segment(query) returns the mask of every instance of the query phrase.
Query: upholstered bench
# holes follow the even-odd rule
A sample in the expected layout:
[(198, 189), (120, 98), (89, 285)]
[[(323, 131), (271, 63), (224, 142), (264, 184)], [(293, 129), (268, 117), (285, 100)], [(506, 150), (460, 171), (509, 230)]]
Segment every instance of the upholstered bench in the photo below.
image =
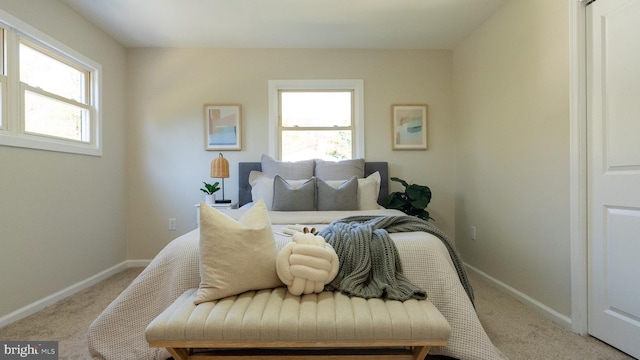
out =
[(176, 360), (193, 359), (209, 356), (218, 359), (237, 359), (240, 354), (243, 358), (261, 359), (272, 356), (290, 359), (324, 359), (348, 356), (357, 359), (390, 358), (407, 359), (424, 359), (431, 346), (442, 346), (447, 344), (450, 334), (450, 326), (441, 313), (427, 300), (396, 301), (350, 297), (340, 293), (327, 291), (317, 294), (294, 296), (283, 287), (258, 291), (251, 291), (195, 306), (193, 302), (198, 289), (188, 290), (148, 325), (145, 334), (150, 347), (165, 347)]

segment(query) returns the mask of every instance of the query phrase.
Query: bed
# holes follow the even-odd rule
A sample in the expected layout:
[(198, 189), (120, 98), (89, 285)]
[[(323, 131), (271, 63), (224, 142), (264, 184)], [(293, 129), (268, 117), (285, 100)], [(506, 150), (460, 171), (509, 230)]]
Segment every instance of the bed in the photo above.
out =
[[(166, 359), (171, 356), (165, 349), (149, 347), (144, 336), (144, 331), (148, 324), (186, 290), (198, 287), (200, 282), (199, 263), (199, 250), (200, 232), (198, 228), (173, 240), (159, 253), (143, 271), (103, 312), (91, 325), (88, 332), (89, 352), (94, 359)], [(390, 234), (402, 262), (403, 272), (407, 279), (427, 293), (427, 297), (445, 317), (451, 325), (452, 333), (448, 346), (432, 348), (429, 357), (468, 360), (507, 359), (491, 342), (479, 321), (474, 308), (472, 290), (467, 288), (466, 279), (461, 279), (454, 252), (445, 236), (434, 227), (432, 231), (397, 232)], [(366, 180), (372, 178), (378, 181), (375, 199), (367, 199), (369, 208), (354, 210), (286, 211), (270, 209), (269, 213), (277, 249), (282, 249), (291, 239), (282, 232), (290, 224), (303, 224), (322, 229), (334, 221), (350, 217), (396, 217), (405, 215), (398, 211), (384, 208), (380, 204), (388, 192), (388, 173), (387, 164), (383, 162), (367, 162), (358, 181), (362, 190), (368, 189)], [(259, 186), (255, 180), (256, 174), (269, 179), (270, 174), (262, 172), (266, 167), (264, 156), (261, 162), (239, 163), (239, 197), (240, 209), (228, 210), (226, 214), (236, 219), (243, 215), (254, 201), (255, 191)], [(271, 158), (266, 165), (281, 165)], [(330, 170), (331, 176), (345, 177)], [(358, 203), (362, 208), (364, 199), (358, 198)], [(301, 179), (307, 176), (298, 174)]]

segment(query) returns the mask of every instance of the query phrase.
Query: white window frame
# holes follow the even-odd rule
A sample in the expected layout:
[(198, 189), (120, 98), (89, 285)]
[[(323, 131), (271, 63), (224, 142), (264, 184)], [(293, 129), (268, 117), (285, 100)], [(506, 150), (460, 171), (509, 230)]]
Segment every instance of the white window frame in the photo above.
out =
[(353, 91), (354, 95), (354, 102), (353, 106), (355, 130), (353, 136), (355, 153), (353, 154), (353, 158), (364, 158), (365, 151), (364, 134), (364, 81), (360, 79), (296, 80), (268, 80), (268, 87), (269, 119), (268, 127), (269, 143), (269, 156), (278, 159), (280, 151), (279, 120), (279, 92), (290, 90), (340, 90)]
[(0, 136), (4, 132), (8, 130), (8, 126), (7, 105), (7, 78), (4, 74), (0, 74), (0, 132)]
[[(102, 146), (101, 95), (102, 70), (101, 65), (24, 22), (1, 10), (0, 11), (0, 27), (4, 28), (5, 36), (6, 62), (5, 66), (6, 76), (0, 79), (2, 90), (2, 120), (0, 128), (0, 145), (96, 156), (103, 156)], [(25, 132), (24, 113), (24, 86), (20, 83), (19, 70), (19, 49), (20, 39), (24, 39), (33, 44), (63, 59), (88, 72), (89, 78), (87, 102), (90, 108), (89, 135), (89, 142), (83, 142)]]

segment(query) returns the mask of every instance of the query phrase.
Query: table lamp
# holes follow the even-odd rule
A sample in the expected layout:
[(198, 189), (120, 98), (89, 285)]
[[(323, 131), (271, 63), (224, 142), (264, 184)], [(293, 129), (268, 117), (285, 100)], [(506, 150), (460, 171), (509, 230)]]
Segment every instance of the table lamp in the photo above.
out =
[(229, 177), (229, 164), (227, 160), (223, 156), (220, 152), (219, 157), (212, 160), (211, 164), (211, 168), (210, 177), (213, 178), (222, 178), (222, 200), (215, 200), (216, 203), (231, 203), (231, 200), (226, 200), (224, 193), (224, 179)]

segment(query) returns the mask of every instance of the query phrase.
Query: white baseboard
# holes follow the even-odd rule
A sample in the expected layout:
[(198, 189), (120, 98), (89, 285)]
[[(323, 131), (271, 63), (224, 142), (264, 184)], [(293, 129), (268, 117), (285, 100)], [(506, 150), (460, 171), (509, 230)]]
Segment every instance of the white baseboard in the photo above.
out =
[(55, 293), (30, 304), (4, 316), (0, 317), (0, 327), (2, 327), (26, 317), (46, 308), (65, 298), (91, 286), (120, 272), (127, 268), (136, 267), (145, 267), (151, 260), (127, 260), (89, 278), (72, 285)]
[(126, 260), (127, 268), (140, 267), (145, 267), (152, 261), (150, 260), (142, 260), (140, 259), (136, 260)]
[(571, 318), (558, 312), (538, 301), (525, 294), (502, 282), (494, 278), (474, 267), (466, 263), (465, 262), (465, 267), (470, 271), (480, 276), (493, 285), (509, 294), (535, 310), (543, 316), (557, 323), (572, 332), (572, 322)]

